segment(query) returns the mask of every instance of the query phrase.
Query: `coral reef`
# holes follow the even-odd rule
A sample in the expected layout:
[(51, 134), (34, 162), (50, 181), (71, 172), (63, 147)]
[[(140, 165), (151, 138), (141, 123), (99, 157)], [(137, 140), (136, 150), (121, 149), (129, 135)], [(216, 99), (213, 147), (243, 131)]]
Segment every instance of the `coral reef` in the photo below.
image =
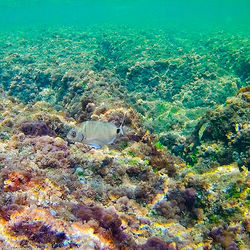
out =
[[(58, 112), (45, 102), (37, 102), (29, 108), (15, 98), (5, 96), (2, 92), (0, 105), (4, 115), (1, 117), (0, 158), (0, 245), (2, 249), (21, 248), (42, 248), (127, 249), (206, 249), (217, 247), (237, 249), (249, 245), (248, 233), (249, 227), (249, 175), (245, 167), (240, 170), (236, 163), (204, 169), (202, 175), (195, 166), (190, 167), (180, 157), (174, 156), (158, 141), (156, 136), (149, 133), (142, 124), (140, 116), (129, 106), (116, 107), (112, 102), (104, 108), (103, 104), (93, 104), (90, 100), (86, 101), (91, 119), (115, 122), (118, 127), (125, 112), (125, 135), (119, 138), (116, 144), (97, 150), (81, 143), (69, 144), (66, 140), (67, 131), (75, 124), (75, 120), (69, 118), (62, 112)], [(246, 95), (246, 91), (242, 89), (238, 95)], [(202, 159), (197, 152), (197, 162)]]
[[(229, 33), (209, 33), (205, 34), (174, 32), (170, 30), (142, 30), (124, 27), (116, 27), (116, 32), (110, 27), (103, 26), (78, 30), (67, 27), (31, 32), (19, 31), (19, 35), (0, 34), (0, 55), (0, 178), (0, 249), (139, 249), (143, 250), (160, 249), (165, 250), (188, 249), (247, 249), (250, 244), (249, 239), (250, 222), (249, 139), (249, 76), (248, 43), (243, 35), (233, 36)], [(111, 122), (119, 127), (124, 118), (124, 135), (119, 135), (115, 143), (98, 150), (79, 142), (73, 143), (67, 141), (67, 132), (78, 123), (89, 120)]]
[(204, 33), (184, 32), (168, 29), (139, 29), (128, 27), (112, 27), (98, 24), (94, 29), (86, 27), (82, 30), (66, 27), (54, 30), (34, 32), (20, 30), (18, 36), (11, 34), (0, 35), (0, 46), (4, 48), (0, 62), (0, 86), (11, 95), (16, 96), (26, 102), (43, 100), (52, 103), (59, 109), (66, 108), (70, 115), (78, 121), (85, 121), (93, 111), (93, 107), (105, 102), (106, 109), (112, 101), (125, 100), (144, 116), (146, 127), (151, 131), (158, 132), (178, 130), (181, 134), (189, 134), (197, 123), (196, 119), (201, 117), (207, 110), (225, 102), (226, 98), (235, 95), (240, 88), (249, 85), (249, 77), (248, 42), (243, 34), (233, 35), (229, 33), (213, 32)]
[(56, 218), (47, 210), (40, 208), (26, 208), (19, 212), (13, 214), (8, 221), (1, 220), (1, 234), (7, 239), (8, 244), (14, 247), (29, 248), (36, 248), (41, 249), (47, 247), (52, 248), (65, 247), (76, 248), (80, 246), (86, 249), (102, 249), (106, 247), (112, 246), (104, 232), (98, 232), (98, 226), (94, 222), (82, 224), (76, 223), (70, 223)]
[(46, 123), (38, 121), (23, 121), (19, 126), (20, 131), (24, 133), (26, 135), (43, 136), (47, 135), (51, 136), (55, 136), (55, 132), (54, 132), (48, 127)]
[(186, 159), (191, 165), (196, 164), (196, 168), (201, 170), (207, 168), (212, 168), (218, 166), (218, 164), (223, 165), (229, 164), (236, 161), (240, 169), (244, 166), (249, 169), (250, 167), (250, 146), (249, 142), (250, 136), (249, 124), (250, 110), (249, 87), (241, 89), (235, 97), (228, 98), (225, 103), (214, 110), (208, 112), (202, 117), (190, 139), (186, 143)]

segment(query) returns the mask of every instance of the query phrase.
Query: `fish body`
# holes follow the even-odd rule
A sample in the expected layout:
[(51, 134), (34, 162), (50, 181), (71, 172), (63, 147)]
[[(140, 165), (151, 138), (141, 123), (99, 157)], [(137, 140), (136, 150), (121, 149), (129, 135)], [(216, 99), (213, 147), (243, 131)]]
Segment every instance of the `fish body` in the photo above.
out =
[(77, 142), (81, 142), (85, 144), (87, 144), (95, 148), (100, 148), (104, 146), (105, 145), (112, 144), (116, 139), (119, 134), (123, 134), (123, 127), (122, 129), (123, 123), (120, 127), (116, 127), (113, 123), (98, 121), (86, 121), (71, 129), (68, 134), (67, 137), (70, 141)]
[(204, 123), (201, 127), (198, 132), (199, 138), (200, 142), (201, 141), (204, 133), (207, 128), (209, 127), (209, 123)]

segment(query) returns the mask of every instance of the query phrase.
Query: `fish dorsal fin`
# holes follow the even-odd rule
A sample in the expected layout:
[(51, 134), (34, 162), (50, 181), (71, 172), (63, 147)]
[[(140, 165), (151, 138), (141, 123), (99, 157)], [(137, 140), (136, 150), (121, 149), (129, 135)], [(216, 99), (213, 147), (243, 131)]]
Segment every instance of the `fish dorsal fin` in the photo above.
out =
[(121, 124), (119, 127), (118, 129), (117, 127), (117, 134), (121, 134), (124, 135), (123, 124), (124, 126), (125, 118), (127, 111), (125, 111), (123, 117)]
[(126, 110), (124, 113), (122, 122), (120, 126), (123, 126), (125, 121), (125, 117), (127, 112)]

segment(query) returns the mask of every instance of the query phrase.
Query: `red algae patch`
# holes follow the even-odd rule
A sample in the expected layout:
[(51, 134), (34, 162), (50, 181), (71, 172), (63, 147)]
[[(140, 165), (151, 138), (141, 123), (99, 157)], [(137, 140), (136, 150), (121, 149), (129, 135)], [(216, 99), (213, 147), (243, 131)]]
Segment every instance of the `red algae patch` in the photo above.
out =
[(62, 220), (54, 218), (46, 209), (38, 208), (26, 208), (21, 211), (12, 214), (9, 221), (0, 220), (1, 228), (0, 233), (8, 242), (13, 247), (49, 248), (62, 247), (77, 247), (81, 245), (84, 249), (101, 249), (99, 248), (109, 247), (108, 241), (105, 240), (105, 237), (101, 238), (98, 234), (95, 233), (96, 229), (94, 225), (88, 224), (76, 224), (68, 223)]

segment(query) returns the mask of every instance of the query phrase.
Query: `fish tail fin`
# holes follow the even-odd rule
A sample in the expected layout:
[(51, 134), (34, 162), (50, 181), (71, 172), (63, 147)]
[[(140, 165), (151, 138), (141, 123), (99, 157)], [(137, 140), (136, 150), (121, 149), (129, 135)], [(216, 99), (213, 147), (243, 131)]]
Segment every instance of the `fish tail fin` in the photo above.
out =
[(123, 124), (121, 124), (121, 126), (119, 128), (119, 134), (124, 135)]

